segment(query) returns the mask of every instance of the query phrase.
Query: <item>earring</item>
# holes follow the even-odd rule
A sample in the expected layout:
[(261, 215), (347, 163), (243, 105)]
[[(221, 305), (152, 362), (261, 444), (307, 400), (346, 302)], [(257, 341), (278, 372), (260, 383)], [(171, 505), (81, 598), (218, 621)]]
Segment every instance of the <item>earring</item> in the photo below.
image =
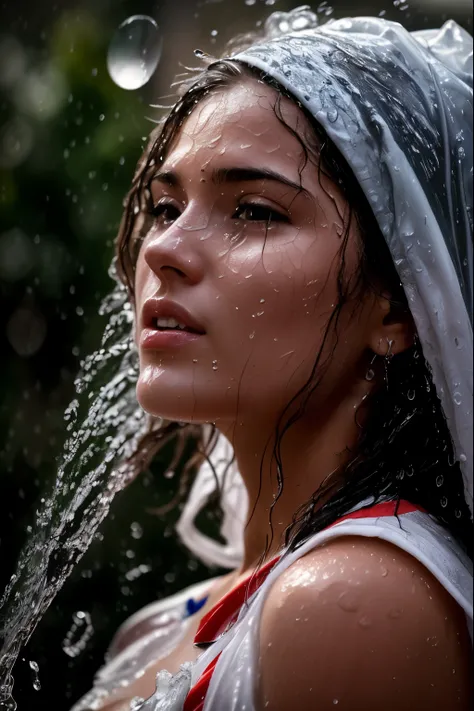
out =
[(393, 356), (392, 349), (394, 341), (392, 340), (388, 340), (387, 338), (387, 345), (388, 343), (387, 351), (384, 357), (385, 382), (388, 388), (388, 365), (390, 362)]
[(372, 367), (378, 354), (374, 354), (366, 373), (365, 378), (368, 381), (372, 381), (375, 376), (375, 372)]

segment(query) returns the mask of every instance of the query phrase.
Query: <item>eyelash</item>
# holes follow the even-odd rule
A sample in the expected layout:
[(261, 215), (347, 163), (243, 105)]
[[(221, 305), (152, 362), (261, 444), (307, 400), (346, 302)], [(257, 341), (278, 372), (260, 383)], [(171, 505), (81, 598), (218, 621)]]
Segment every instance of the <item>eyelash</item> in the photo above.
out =
[[(261, 217), (256, 219), (247, 218), (248, 221), (257, 222), (263, 222), (267, 223), (272, 222), (289, 223), (290, 221), (286, 215), (263, 205), (252, 203), (244, 203), (239, 205), (234, 214), (233, 219), (241, 219), (241, 215), (247, 210), (260, 211), (267, 214), (266, 218)], [(157, 219), (163, 218), (165, 222), (170, 222), (174, 219), (177, 219), (181, 214), (175, 204), (166, 200), (155, 205), (151, 206), (150, 213)], [(175, 217), (166, 219), (165, 215), (168, 210), (174, 211)]]

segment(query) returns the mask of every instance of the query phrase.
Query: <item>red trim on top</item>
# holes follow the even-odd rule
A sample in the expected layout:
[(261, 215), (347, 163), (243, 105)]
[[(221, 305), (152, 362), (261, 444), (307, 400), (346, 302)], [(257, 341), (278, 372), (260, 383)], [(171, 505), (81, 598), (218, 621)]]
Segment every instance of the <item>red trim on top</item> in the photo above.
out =
[[(251, 574), (224, 596), (202, 619), (194, 640), (194, 644), (208, 644), (213, 642), (231, 623), (235, 622), (242, 606), (247, 598), (251, 596), (262, 584), (280, 557), (278, 556), (264, 564), (256, 575)], [(403, 500), (397, 505), (397, 501), (384, 502), (357, 510), (342, 517), (326, 528), (331, 528), (343, 521), (351, 519), (386, 517), (411, 513), (417, 511), (425, 511), (420, 507)], [(208, 689), (215, 666), (220, 655), (217, 655), (215, 659), (209, 664), (197, 682), (188, 693), (184, 704), (183, 711), (203, 711), (205, 697)]]
[(382, 502), (373, 506), (362, 508), (357, 510), (342, 517), (328, 527), (330, 528), (348, 519), (371, 518), (386, 517), (398, 515), (402, 515), (418, 511), (426, 512), (422, 507), (410, 503), (404, 500), (399, 500), (397, 509), (397, 502), (395, 501)]
[(255, 576), (250, 575), (225, 595), (221, 599), (207, 614), (203, 616), (194, 639), (194, 644), (208, 644), (213, 642), (224, 630), (228, 625), (232, 619), (240, 610), (246, 599), (252, 595), (262, 584), (280, 557), (278, 556), (264, 564)]
[(214, 669), (220, 656), (219, 653), (206, 668), (196, 684), (191, 688), (186, 697), (183, 707), (183, 711), (202, 711), (204, 706), (205, 697), (207, 692)]

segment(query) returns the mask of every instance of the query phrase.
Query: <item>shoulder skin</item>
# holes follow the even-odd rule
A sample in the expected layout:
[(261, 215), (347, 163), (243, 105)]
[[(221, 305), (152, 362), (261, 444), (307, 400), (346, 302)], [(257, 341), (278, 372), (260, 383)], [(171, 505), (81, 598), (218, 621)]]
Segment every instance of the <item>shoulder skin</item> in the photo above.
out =
[(303, 557), (282, 574), (269, 592), (263, 611), (260, 633), (259, 678), (256, 701), (258, 711), (429, 711), (466, 711), (472, 708), (472, 648), (464, 613), (446, 591), (421, 563), (402, 550), (382, 540), (357, 537), (344, 537), (332, 541)]

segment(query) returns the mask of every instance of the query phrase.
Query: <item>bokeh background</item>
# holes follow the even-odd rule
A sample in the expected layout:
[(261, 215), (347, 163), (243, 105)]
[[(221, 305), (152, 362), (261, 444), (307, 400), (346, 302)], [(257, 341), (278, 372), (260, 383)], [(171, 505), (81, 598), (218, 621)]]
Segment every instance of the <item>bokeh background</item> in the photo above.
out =
[[(159, 113), (149, 106), (168, 94), (171, 81), (186, 66), (196, 66), (195, 48), (217, 55), (225, 42), (238, 33), (255, 29), (272, 11), (293, 9), (302, 3), (290, 0), (87, 0), (6, 0), (0, 7), (0, 567), (0, 591), (13, 572), (19, 552), (32, 526), (39, 501), (52, 486), (66, 433), (63, 414), (74, 393), (73, 382), (82, 358), (99, 346), (104, 324), (97, 307), (113, 285), (107, 274), (122, 203), (146, 137)], [(21, 654), (15, 670), (15, 696), (19, 711), (41, 708), (65, 711), (88, 689), (117, 625), (142, 606), (215, 573), (190, 556), (176, 538), (173, 525), (180, 511), (159, 518), (152, 510), (170, 498), (177, 483), (165, 476), (166, 462), (158, 461), (114, 501), (110, 515)], [(145, 13), (157, 21), (162, 49), (157, 70), (145, 87), (127, 92), (112, 81), (105, 66), (108, 47), (117, 28), (128, 16)], [(412, 29), (432, 27), (451, 17), (472, 32), (471, 6), (464, 0), (363, 1), (336, 0), (311, 5), (323, 18), (373, 14), (400, 21)], [(39, 678), (29, 663), (38, 663)]]

